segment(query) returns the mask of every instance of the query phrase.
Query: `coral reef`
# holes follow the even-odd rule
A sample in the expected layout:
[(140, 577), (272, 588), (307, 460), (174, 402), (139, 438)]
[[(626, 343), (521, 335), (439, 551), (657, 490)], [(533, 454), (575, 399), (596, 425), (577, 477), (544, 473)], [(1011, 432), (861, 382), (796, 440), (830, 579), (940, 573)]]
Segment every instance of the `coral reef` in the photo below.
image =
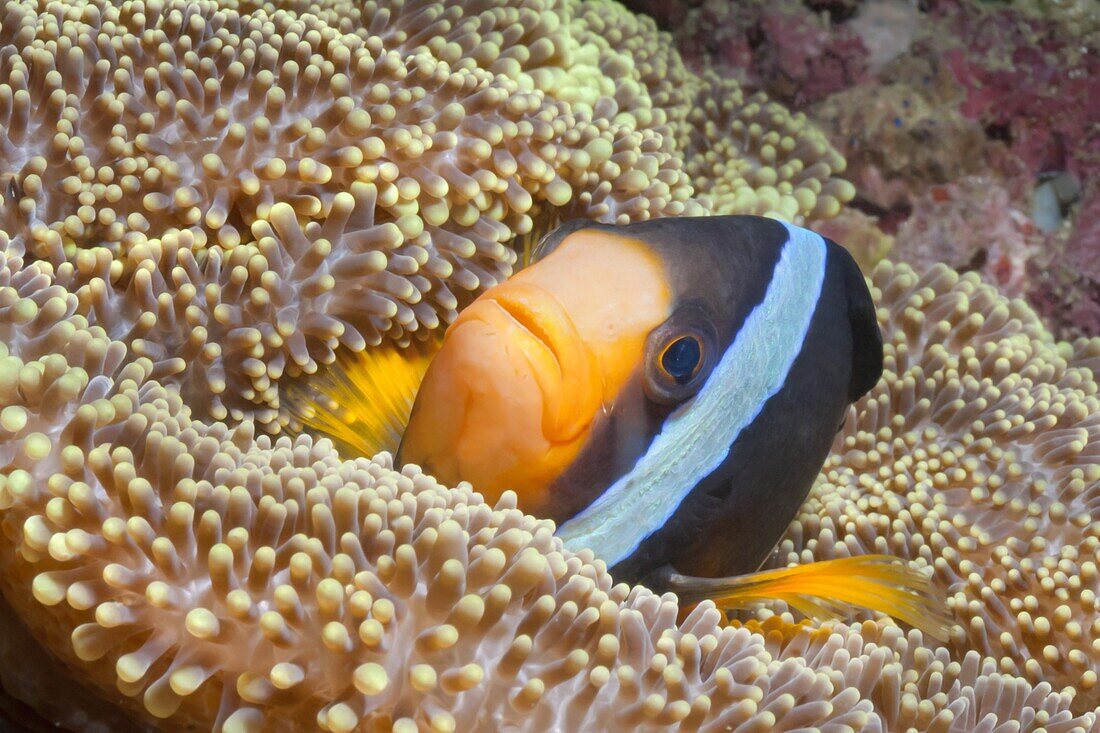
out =
[(922, 271), (940, 262), (956, 269), (978, 271), (985, 281), (996, 284), (1001, 293), (1011, 296), (1022, 296), (1028, 287), (1028, 264), (1042, 248), (1044, 239), (1027, 214), (1014, 207), (1012, 197), (996, 179), (977, 175), (962, 177), (945, 185), (933, 187), (914, 201), (912, 214), (899, 226), (895, 239), (899, 250), (908, 253), (906, 260)]
[[(1001, 210), (995, 217), (1019, 223), (1017, 213), (1032, 214), (1032, 201), (1048, 178), (1069, 175), (1083, 184), (1081, 198), (1061, 201), (1054, 226), (1042, 225), (1039, 237), (1010, 235), (995, 254), (1012, 263), (1013, 282), (1061, 336), (1098, 335), (1096, 298), (1100, 279), (1092, 253), (1100, 249), (1090, 212), (1096, 188), (1087, 184), (1100, 162), (1100, 123), (1092, 100), (1100, 97), (1100, 5), (1088, 2), (1031, 2), (982, 3), (975, 0), (934, 0), (918, 4), (900, 0), (785, 0), (730, 3), (714, 0), (674, 4), (679, 12), (666, 11), (666, 21), (689, 65), (735, 76), (746, 89), (761, 90), (819, 124), (848, 162), (846, 174), (858, 191), (853, 204), (870, 218), (861, 222), (856, 239), (866, 243), (898, 234), (891, 256), (919, 265), (947, 251), (939, 244), (955, 240), (960, 246), (945, 261), (968, 266), (977, 236), (996, 240), (1000, 226), (983, 233), (971, 229), (980, 222), (953, 215), (950, 223), (935, 219), (942, 213), (933, 198), (967, 187), (966, 179), (979, 175), (991, 181)], [(939, 230), (942, 238), (912, 237), (901, 230), (908, 221), (907, 232)], [(992, 282), (1003, 282), (1003, 272), (984, 269)]]
[(1095, 276), (1100, 270), (1100, 181), (1094, 180), (1085, 189), (1077, 206), (1073, 224), (1069, 231), (1061, 231), (1049, 239), (1050, 247), (1031, 263), (1032, 300), (1060, 335), (1071, 338), (1079, 333), (1100, 334), (1100, 279)]
[[(967, 12), (967, 7), (944, 1), (936, 7), (946, 23), (953, 25), (958, 38), (967, 42), (945, 50), (943, 57), (965, 94), (960, 111), (985, 126), (1000, 127), (1013, 152), (1033, 170), (1067, 170), (1080, 176), (1087, 172), (1086, 167), (1100, 162), (1100, 136), (1093, 104), (1100, 92), (1100, 60), (1095, 43), (1099, 38), (1080, 38), (1085, 29), (1067, 35), (1065, 24), (1011, 7), (994, 8), (982, 13)], [(1100, 20), (1100, 11), (1093, 6), (1093, 14)]]
[[(1095, 103), (1100, 91), (1100, 5), (1067, 3), (1060, 13), (1039, 13), (1024, 2), (1011, 7), (992, 7), (976, 12), (967, 4), (946, 0), (935, 4), (936, 28), (951, 29), (951, 42), (940, 49), (940, 58), (963, 93), (958, 112), (980, 125), (992, 137), (1003, 139), (1012, 156), (1022, 163), (1025, 171), (1008, 177), (1027, 178), (1018, 200), (1026, 199), (1042, 175), (1062, 172), (1087, 183), (1100, 165), (1100, 122)], [(1092, 225), (1096, 185), (1089, 186), (1069, 219), (1071, 232), (1048, 238), (1043, 247), (1031, 251), (1033, 277), (1027, 295), (1050, 320), (1053, 328), (1068, 335), (1099, 333), (1097, 294), (1100, 290), (1100, 261), (1094, 255), (1100, 248), (1100, 235)], [(1026, 249), (1014, 256), (1026, 258)]]
[[(934, 187), (949, 184), (967, 176), (995, 176), (1009, 185), (1013, 202), (1023, 199), (1027, 185), (1020, 182), (1028, 176), (1023, 165), (1012, 157), (1002, 143), (988, 140), (981, 126), (954, 110), (943, 110), (944, 95), (949, 93), (951, 82), (919, 60), (898, 71), (901, 80), (853, 87), (833, 94), (815, 107), (813, 116), (840, 144), (844, 154), (850, 158), (852, 179), (857, 187), (860, 206), (878, 216), (884, 228), (893, 231), (913, 213), (914, 201)], [(915, 84), (906, 77), (918, 74), (928, 83)]]
[(711, 66), (723, 73), (733, 75), (751, 87), (761, 89), (788, 105), (803, 109), (835, 92), (851, 87), (868, 78), (872, 65), (871, 52), (854, 28), (833, 24), (827, 15), (810, 12), (798, 1), (768, 2), (753, 0), (741, 3), (720, 3), (712, 0), (683, 16), (675, 32), (687, 61), (694, 66)]

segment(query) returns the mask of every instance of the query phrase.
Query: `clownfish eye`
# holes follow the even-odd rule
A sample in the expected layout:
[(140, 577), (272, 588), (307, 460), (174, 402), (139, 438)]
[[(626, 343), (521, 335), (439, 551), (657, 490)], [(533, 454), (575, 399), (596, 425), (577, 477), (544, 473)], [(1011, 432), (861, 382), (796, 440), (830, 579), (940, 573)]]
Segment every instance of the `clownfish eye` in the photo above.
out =
[(673, 340), (665, 349), (661, 355), (660, 362), (662, 370), (678, 384), (685, 384), (695, 376), (702, 362), (703, 347), (699, 338), (694, 335), (686, 335)]
[(681, 305), (666, 321), (654, 329), (647, 337), (643, 384), (646, 396), (653, 402), (663, 405), (678, 405), (695, 395), (707, 380), (717, 358), (720, 354), (718, 337), (711, 315), (698, 303), (690, 302)]

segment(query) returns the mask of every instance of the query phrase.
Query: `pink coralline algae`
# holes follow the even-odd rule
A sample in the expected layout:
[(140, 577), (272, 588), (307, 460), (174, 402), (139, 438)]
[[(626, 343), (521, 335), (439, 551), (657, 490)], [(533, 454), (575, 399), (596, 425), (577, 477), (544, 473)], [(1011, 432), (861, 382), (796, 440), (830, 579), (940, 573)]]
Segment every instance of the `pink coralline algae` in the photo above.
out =
[(1027, 286), (1027, 263), (1041, 248), (1043, 239), (1026, 214), (1014, 206), (1011, 196), (997, 181), (980, 176), (969, 176), (949, 184), (931, 187), (928, 192), (916, 199), (912, 215), (899, 227), (896, 237), (897, 248), (907, 253), (909, 260), (920, 269), (927, 269), (940, 261), (962, 271), (977, 270), (987, 282), (995, 283), (1003, 293), (1014, 296), (1022, 296)]
[(1083, 194), (1071, 218), (1070, 231), (1059, 232), (1030, 266), (1036, 277), (1028, 298), (1044, 314), (1055, 331), (1067, 336), (1100, 333), (1100, 184), (1090, 182), (1100, 164), (1100, 49), (1092, 38), (1067, 35), (1066, 26), (1010, 7), (978, 14), (953, 9), (945, 14), (964, 43), (945, 52), (944, 58), (966, 95), (959, 108), (962, 114), (982, 124), (986, 130), (1002, 138), (1033, 175), (1049, 171), (1068, 171), (1085, 182)]
[(833, 23), (827, 13), (810, 11), (800, 3), (789, 0), (774, 2), (751, 0), (736, 3), (710, 0), (693, 10), (676, 30), (680, 48), (688, 61), (695, 64), (712, 64), (721, 73), (735, 76), (750, 86), (764, 90), (771, 96), (797, 109), (803, 109), (831, 94), (867, 80), (871, 55), (854, 27)]
[(770, 89), (798, 109), (866, 79), (869, 62), (869, 54), (859, 36), (847, 27), (832, 28), (821, 16), (788, 13), (781, 10), (769, 10), (764, 13), (757, 28), (761, 38), (754, 60), (757, 73), (771, 79)]
[(933, 77), (928, 65), (917, 62), (897, 71), (897, 81), (861, 85), (835, 93), (814, 108), (814, 118), (835, 141), (848, 160), (848, 176), (856, 184), (859, 198), (863, 204), (876, 210), (884, 226), (891, 231), (911, 213), (915, 199), (927, 193), (929, 187), (946, 184), (965, 176), (996, 171), (998, 179), (1017, 178), (1016, 173), (1025, 172), (1026, 185), (1014, 180), (1012, 190), (1017, 196), (1030, 186), (1030, 178), (1001, 142), (989, 141), (978, 124), (951, 110), (944, 110), (943, 87), (951, 83), (946, 75)]
[(946, 51), (944, 58), (966, 94), (959, 110), (1009, 140), (1012, 151), (1036, 171), (1064, 169), (1085, 176), (1100, 160), (1100, 54), (1085, 41), (1066, 36), (1062, 26), (1009, 7), (986, 13), (952, 12), (945, 20), (955, 31), (959, 46)]
[(1033, 287), (1028, 297), (1058, 335), (1069, 338), (1082, 334), (1100, 334), (1100, 181), (1093, 181), (1084, 191), (1071, 229), (1053, 238), (1052, 245), (1031, 264)]

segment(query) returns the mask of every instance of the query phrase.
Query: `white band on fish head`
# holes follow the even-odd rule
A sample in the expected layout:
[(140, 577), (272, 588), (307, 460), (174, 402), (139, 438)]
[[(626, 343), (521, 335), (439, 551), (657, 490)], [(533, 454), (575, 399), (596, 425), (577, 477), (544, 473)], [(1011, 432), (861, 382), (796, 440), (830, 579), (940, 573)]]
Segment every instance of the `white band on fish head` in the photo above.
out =
[(557, 529), (567, 549), (575, 551), (588, 548), (611, 566), (632, 555), (641, 543), (669, 520), (692, 489), (721, 466), (741, 432), (755, 420), (768, 400), (782, 388), (807, 335), (823, 287), (827, 253), (826, 242), (819, 234), (786, 223), (788, 234), (763, 300), (751, 312), (700, 391), (669, 416), (643, 456), (626, 475), (621, 477), (591, 504)]

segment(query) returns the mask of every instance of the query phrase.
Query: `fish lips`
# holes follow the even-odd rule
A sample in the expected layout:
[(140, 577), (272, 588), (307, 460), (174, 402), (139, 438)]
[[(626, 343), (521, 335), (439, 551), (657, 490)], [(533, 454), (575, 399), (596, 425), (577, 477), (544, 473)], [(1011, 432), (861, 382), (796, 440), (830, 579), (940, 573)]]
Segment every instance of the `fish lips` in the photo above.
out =
[(509, 282), (491, 290), (464, 310), (449, 329), (443, 346), (429, 368), (419, 394), (398, 457), (400, 461), (417, 463), (443, 481), (466, 480), (490, 497), (513, 488), (524, 498), (525, 510), (536, 511), (547, 503), (546, 488), (576, 454), (601, 406), (602, 386), (599, 365), (570, 317), (552, 293), (532, 283)]
[[(491, 291), (480, 303), (482, 311), (495, 309), (510, 321), (518, 331), (513, 335), (519, 343), (543, 398), (542, 433), (550, 443), (562, 443), (576, 439), (588, 428), (600, 405), (602, 393), (600, 372), (595, 358), (567, 311), (549, 291), (532, 283), (515, 282)], [(473, 318), (484, 317), (488, 314), (475, 311)]]

